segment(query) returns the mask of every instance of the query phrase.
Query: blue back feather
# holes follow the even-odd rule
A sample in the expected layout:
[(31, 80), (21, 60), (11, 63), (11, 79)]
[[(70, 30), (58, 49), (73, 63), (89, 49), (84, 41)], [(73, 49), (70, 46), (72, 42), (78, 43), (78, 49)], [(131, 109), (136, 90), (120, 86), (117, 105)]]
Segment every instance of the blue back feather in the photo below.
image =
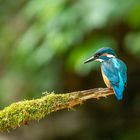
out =
[(124, 62), (117, 58), (112, 58), (106, 61), (102, 62), (101, 67), (104, 73), (110, 82), (110, 84), (113, 89), (118, 100), (121, 100), (123, 97), (123, 93), (127, 80), (127, 76), (126, 71), (127, 73), (127, 68)]

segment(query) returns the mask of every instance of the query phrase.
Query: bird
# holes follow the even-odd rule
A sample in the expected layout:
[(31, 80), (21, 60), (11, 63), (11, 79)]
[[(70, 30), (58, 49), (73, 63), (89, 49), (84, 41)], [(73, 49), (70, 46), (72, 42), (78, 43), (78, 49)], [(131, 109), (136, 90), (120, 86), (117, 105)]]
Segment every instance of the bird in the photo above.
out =
[(114, 92), (116, 97), (118, 100), (122, 100), (123, 98), (123, 93), (125, 89), (127, 82), (127, 67), (125, 63), (117, 57), (116, 53), (115, 52), (112, 48), (108, 47), (104, 47), (99, 49), (98, 49), (93, 56), (86, 60), (84, 63), (88, 63), (92, 61), (99, 61), (101, 64), (101, 71), (103, 79), (105, 83), (108, 88), (113, 89)]

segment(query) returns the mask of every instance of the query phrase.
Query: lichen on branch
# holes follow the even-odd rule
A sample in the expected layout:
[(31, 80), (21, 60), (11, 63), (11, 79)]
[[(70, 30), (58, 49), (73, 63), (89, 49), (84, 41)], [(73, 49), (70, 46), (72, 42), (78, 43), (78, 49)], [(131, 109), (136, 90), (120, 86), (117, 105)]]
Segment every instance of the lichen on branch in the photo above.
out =
[(43, 97), (39, 98), (40, 99), (26, 100), (14, 103), (0, 111), (0, 131), (2, 132), (6, 130), (13, 129), (14, 129), (22, 124), (26, 124), (31, 120), (39, 120), (43, 118), (49, 114), (53, 112), (67, 108), (71, 108), (75, 106), (76, 105), (81, 104), (85, 101), (92, 98), (97, 99), (98, 99), (101, 97), (106, 97), (110, 95), (114, 94), (113, 90), (106, 88), (97, 88), (93, 89), (81, 91), (79, 91), (68, 93), (59, 94), (44, 92), (43, 95), (44, 93)]

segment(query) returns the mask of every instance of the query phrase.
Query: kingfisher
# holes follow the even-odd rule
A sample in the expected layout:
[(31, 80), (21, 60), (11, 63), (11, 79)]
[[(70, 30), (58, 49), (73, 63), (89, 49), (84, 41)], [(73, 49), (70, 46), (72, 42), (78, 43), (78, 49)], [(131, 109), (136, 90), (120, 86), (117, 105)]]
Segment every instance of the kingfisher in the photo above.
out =
[(99, 61), (101, 64), (101, 71), (103, 79), (107, 87), (113, 89), (114, 93), (115, 93), (116, 97), (118, 100), (122, 100), (123, 96), (123, 93), (126, 86), (127, 80), (127, 67), (125, 63), (117, 57), (116, 53), (115, 52), (112, 48), (106, 47), (102, 48), (101, 48), (95, 52), (95, 54), (84, 62), (85, 63), (87, 63), (93, 61)]

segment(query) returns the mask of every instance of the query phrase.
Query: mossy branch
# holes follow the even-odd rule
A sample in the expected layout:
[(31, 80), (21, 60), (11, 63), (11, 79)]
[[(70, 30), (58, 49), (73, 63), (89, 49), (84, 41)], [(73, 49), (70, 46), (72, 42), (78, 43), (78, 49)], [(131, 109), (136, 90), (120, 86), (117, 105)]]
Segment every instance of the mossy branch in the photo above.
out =
[(59, 94), (44, 92), (44, 96), (39, 99), (27, 100), (14, 103), (0, 111), (0, 131), (2, 132), (6, 130), (13, 129), (21, 125), (22, 124), (26, 124), (31, 120), (39, 120), (43, 118), (49, 114), (53, 112), (67, 108), (71, 108), (75, 106), (76, 105), (81, 104), (85, 101), (92, 98), (97, 99), (98, 99), (101, 97), (106, 97), (110, 95), (114, 94), (113, 90), (106, 88), (96, 88), (98, 89), (93, 89), (81, 91), (79, 91), (63, 94)]

